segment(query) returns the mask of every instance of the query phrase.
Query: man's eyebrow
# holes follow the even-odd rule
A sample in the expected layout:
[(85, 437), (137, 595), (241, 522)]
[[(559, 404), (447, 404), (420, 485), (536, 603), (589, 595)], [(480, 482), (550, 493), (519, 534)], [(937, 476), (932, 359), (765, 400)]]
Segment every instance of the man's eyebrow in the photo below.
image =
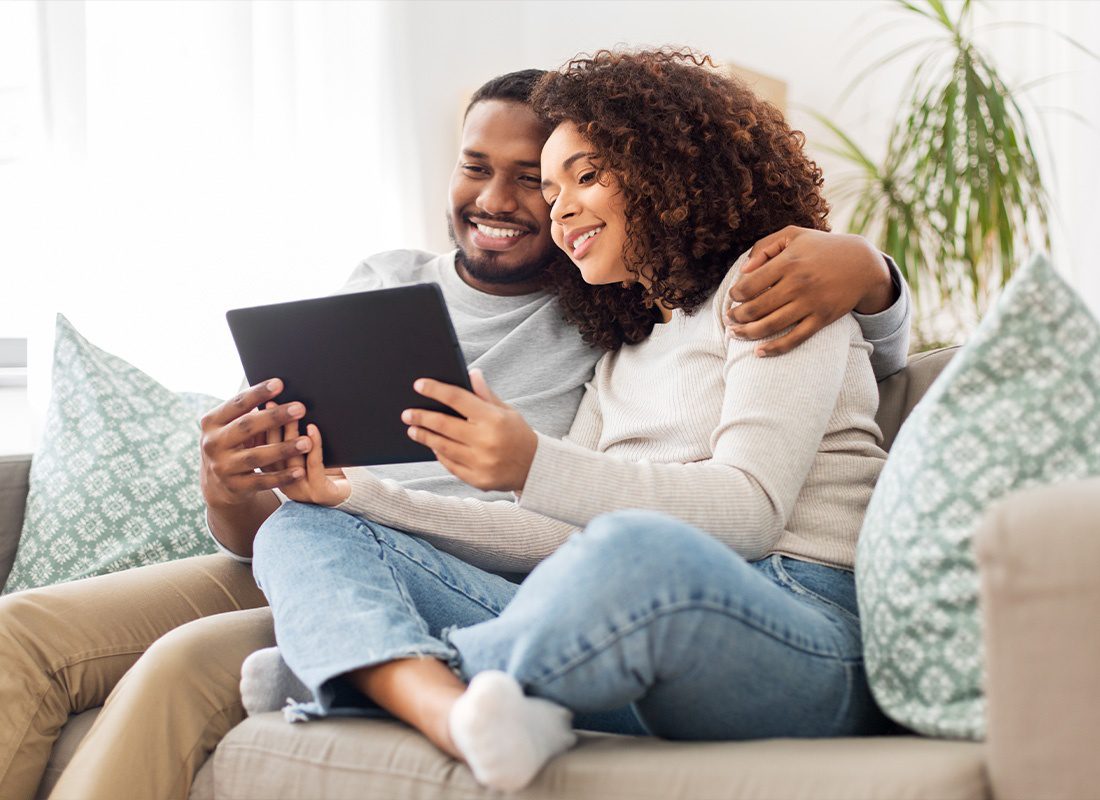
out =
[[(579, 151), (568, 158), (563, 162), (562, 169), (569, 170), (576, 162), (582, 158), (591, 158), (595, 156), (596, 152), (591, 152)], [(541, 181), (540, 188), (545, 189), (554, 185), (552, 181), (545, 179)]]
[[(470, 149), (463, 149), (461, 154), (467, 157), (484, 160), (489, 160), (488, 154), (483, 152)], [(518, 160), (514, 162), (517, 166), (525, 168), (540, 169), (541, 165), (539, 161), (525, 160)]]

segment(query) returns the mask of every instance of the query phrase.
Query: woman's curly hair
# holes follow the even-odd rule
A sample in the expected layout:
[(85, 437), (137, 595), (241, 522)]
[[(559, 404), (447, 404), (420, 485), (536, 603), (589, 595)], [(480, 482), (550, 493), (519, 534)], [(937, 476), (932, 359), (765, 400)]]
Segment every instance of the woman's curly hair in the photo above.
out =
[(624, 264), (631, 272), (653, 281), (648, 290), (638, 284), (587, 285), (574, 265), (556, 258), (549, 276), (566, 317), (589, 343), (609, 350), (647, 338), (657, 318), (655, 302), (692, 313), (717, 289), (735, 259), (758, 239), (787, 225), (827, 230), (828, 206), (821, 193), (822, 172), (803, 152), (804, 134), (790, 129), (780, 112), (739, 81), (716, 68), (710, 58), (684, 50), (665, 49), (635, 52), (601, 50), (592, 56), (578, 56), (557, 72), (546, 73), (531, 95), (532, 108), (552, 126), (572, 122), (593, 145), (597, 167), (614, 175), (624, 199), (627, 241)]

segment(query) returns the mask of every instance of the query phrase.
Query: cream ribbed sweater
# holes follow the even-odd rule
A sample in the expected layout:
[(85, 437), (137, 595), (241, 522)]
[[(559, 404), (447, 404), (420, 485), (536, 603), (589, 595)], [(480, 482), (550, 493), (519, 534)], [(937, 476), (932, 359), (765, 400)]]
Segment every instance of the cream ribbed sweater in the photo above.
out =
[(629, 507), (661, 511), (695, 525), (752, 561), (773, 552), (850, 569), (854, 564), (856, 540), (871, 493), (886, 456), (874, 418), (879, 396), (868, 356), (870, 349), (853, 318), (846, 315), (786, 355), (764, 359), (754, 356), (755, 342), (728, 338), (722, 321), (730, 288), (744, 260), (742, 256), (709, 302), (691, 317), (677, 310), (644, 341), (608, 354), (599, 362), (566, 442), (541, 436), (519, 506), (582, 527), (598, 514)]
[(722, 322), (723, 302), (744, 258), (737, 262), (710, 301), (689, 317), (678, 310), (646, 340), (605, 355), (599, 362), (566, 442), (539, 435), (539, 446), (519, 503), (439, 496), (378, 479), (366, 470), (348, 470), (353, 494), (339, 508), (414, 534), (476, 566), (499, 571), (528, 571), (595, 515), (616, 509), (643, 508), (663, 511), (695, 524), (751, 560), (773, 552), (845, 567), (853, 565), (855, 542), (874, 482), (885, 458), (874, 417), (879, 396), (859, 324), (848, 314), (784, 356), (761, 359), (753, 355), (754, 342), (728, 339)]

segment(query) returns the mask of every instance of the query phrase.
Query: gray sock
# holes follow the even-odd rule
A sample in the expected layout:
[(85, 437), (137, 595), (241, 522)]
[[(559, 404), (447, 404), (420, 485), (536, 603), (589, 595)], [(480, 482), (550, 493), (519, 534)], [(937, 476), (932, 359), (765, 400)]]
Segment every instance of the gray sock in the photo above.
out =
[(255, 651), (242, 662), (240, 690), (243, 704), (246, 712), (249, 716), (282, 709), (288, 701), (303, 702), (313, 699), (312, 693), (297, 677), (286, 664), (276, 646)]

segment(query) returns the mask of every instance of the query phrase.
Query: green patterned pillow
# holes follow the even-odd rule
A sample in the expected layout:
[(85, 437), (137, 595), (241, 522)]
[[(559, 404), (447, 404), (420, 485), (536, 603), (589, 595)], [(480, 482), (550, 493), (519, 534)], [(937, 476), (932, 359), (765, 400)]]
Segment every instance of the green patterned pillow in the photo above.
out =
[(858, 548), (856, 573), (867, 669), (874, 696), (890, 718), (916, 731), (931, 736), (984, 739), (983, 656), (977, 601), (979, 586), (971, 539), (985, 510), (994, 500), (1014, 490), (1100, 474), (1100, 325), (1073, 291), (1040, 255), (1015, 275), (966, 347), (957, 354), (909, 417), (896, 439), (869, 505)]
[(214, 552), (216, 548), (206, 532), (199, 481), (198, 416), (219, 401), (209, 396), (173, 393), (136, 368), (92, 345), (58, 314), (53, 369), (53, 384), (44, 438), (33, 458), (24, 524), (17, 554), (4, 593), (123, 570), (132, 567)]

